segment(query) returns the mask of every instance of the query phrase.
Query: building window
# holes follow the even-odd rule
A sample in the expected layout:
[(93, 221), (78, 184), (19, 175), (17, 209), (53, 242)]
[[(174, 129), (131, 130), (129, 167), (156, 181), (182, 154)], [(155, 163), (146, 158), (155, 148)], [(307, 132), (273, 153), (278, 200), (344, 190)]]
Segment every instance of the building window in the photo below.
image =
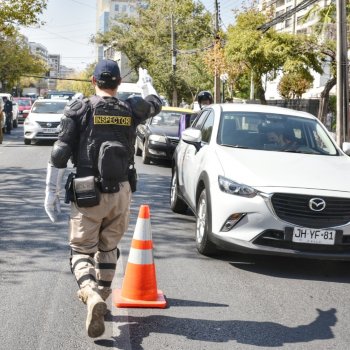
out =
[(115, 4), (114, 10), (116, 11), (114, 12), (119, 12), (119, 4)]
[(122, 5), (122, 9), (121, 12), (126, 12), (127, 8), (126, 9), (126, 5)]
[(285, 22), (285, 28), (287, 28), (291, 26), (292, 24), (292, 18), (288, 18)]

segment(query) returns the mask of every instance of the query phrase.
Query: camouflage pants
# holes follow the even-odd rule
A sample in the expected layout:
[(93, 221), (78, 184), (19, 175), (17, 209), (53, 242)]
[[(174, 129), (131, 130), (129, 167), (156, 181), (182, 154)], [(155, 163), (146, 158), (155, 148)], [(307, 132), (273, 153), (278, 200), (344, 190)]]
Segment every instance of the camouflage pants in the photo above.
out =
[(127, 181), (120, 184), (120, 191), (116, 193), (101, 193), (101, 198), (100, 202), (97, 206), (84, 208), (77, 207), (73, 202), (71, 206), (71, 212), (69, 226), (69, 243), (72, 251), (71, 260), (71, 268), (80, 288), (82, 288), (88, 285), (93, 288), (110, 288), (115, 272), (117, 260), (117, 246), (127, 229), (129, 218), (131, 195), (130, 185)]

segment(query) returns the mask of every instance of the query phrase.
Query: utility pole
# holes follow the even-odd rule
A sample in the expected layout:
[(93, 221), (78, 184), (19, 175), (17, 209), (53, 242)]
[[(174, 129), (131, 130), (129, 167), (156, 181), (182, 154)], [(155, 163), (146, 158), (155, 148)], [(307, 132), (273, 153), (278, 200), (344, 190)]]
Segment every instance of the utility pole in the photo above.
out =
[[(214, 102), (216, 103), (220, 103), (220, 81), (219, 70), (217, 64), (216, 58), (217, 58), (216, 52), (215, 53), (215, 60), (214, 65), (215, 63), (214, 83)], [(214, 30), (215, 36), (215, 43), (214, 41), (215, 47), (215, 51), (216, 51), (217, 45), (219, 42), (218, 36), (219, 30), (219, 7), (218, 0), (215, 0), (214, 6), (215, 10), (215, 26)]]
[(348, 113), (349, 109), (348, 86), (348, 69), (347, 46), (347, 34), (346, 11), (346, 2), (342, 0), (336, 0), (337, 21), (337, 98), (336, 137), (338, 145), (341, 146), (344, 141), (347, 141), (348, 133)]
[(173, 14), (171, 14), (171, 33), (172, 59), (172, 63), (173, 83), (173, 92), (172, 105), (173, 107), (177, 107), (178, 102), (177, 104), (178, 96), (177, 98), (176, 79), (176, 57), (177, 53), (176, 46), (176, 40), (175, 36), (174, 21)]

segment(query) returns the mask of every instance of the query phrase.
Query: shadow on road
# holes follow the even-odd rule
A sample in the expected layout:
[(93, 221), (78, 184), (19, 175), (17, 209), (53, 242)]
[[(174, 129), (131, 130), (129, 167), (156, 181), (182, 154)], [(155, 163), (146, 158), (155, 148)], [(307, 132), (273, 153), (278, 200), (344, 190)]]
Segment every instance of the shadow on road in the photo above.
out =
[(123, 344), (118, 340), (123, 340), (129, 333), (132, 334), (131, 340), (132, 350), (139, 350), (145, 349), (142, 345), (144, 339), (148, 337), (152, 334), (167, 334), (185, 337), (190, 340), (194, 340), (215, 343), (227, 343), (231, 341), (235, 341), (240, 344), (243, 344), (268, 347), (281, 347), (285, 344), (292, 343), (304, 343), (318, 340), (333, 339), (334, 335), (331, 329), (337, 322), (336, 309), (332, 308), (325, 311), (317, 309), (318, 315), (314, 321), (309, 324), (292, 327), (285, 326), (274, 322), (267, 322), (245, 321), (240, 320), (216, 321), (200, 319), (180, 318), (171, 317), (160, 315), (146, 316), (148, 317), (117, 316), (113, 317), (113, 322), (128, 323), (119, 326), (120, 335), (111, 339), (102, 339), (94, 342), (101, 346), (122, 348)]
[(21, 283), (21, 276), (29, 270), (33, 271), (41, 258), (46, 259), (51, 256), (56, 260), (58, 255), (66, 256), (69, 252), (66, 238), (66, 234), (67, 217), (66, 208), (63, 208), (62, 218), (59, 223), (52, 224), (45, 213), (44, 204), (46, 169), (31, 169), (27, 171), (20, 167), (9, 167), (11, 168), (1, 169), (2, 180), (0, 186), (0, 242), (0, 253), (4, 256), (8, 253), (18, 252), (18, 257), (21, 261), (21, 268), (14, 269), (13, 262), (6, 259), (2, 270), (5, 272), (1, 283)]

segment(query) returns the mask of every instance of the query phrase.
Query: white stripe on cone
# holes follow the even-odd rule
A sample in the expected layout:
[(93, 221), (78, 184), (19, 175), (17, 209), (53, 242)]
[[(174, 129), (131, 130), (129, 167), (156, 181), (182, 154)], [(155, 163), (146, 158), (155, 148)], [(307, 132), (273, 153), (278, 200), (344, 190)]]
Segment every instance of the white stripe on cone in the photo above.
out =
[(148, 264), (153, 264), (153, 250), (151, 249), (142, 250), (134, 248), (131, 247), (130, 250), (128, 262), (135, 264), (143, 265)]
[(151, 227), (150, 219), (148, 219), (138, 218), (134, 232), (134, 234), (133, 238), (139, 240), (152, 240)]

